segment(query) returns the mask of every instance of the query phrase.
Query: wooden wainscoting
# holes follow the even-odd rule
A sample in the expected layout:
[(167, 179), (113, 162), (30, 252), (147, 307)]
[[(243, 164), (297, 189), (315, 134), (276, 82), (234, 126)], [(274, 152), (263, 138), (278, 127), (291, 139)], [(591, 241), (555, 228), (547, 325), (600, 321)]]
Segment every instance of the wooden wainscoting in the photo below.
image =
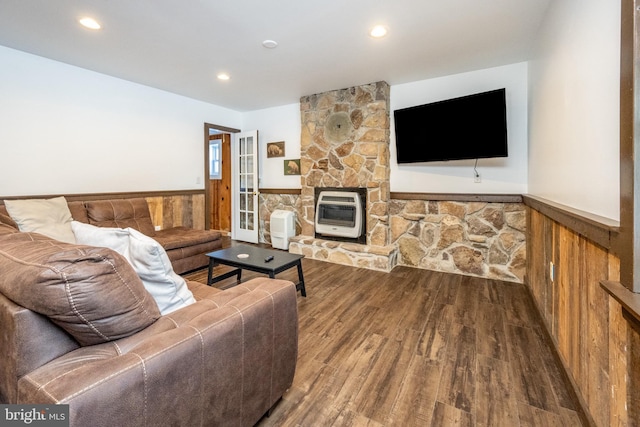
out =
[[(601, 280), (619, 281), (620, 261), (612, 252), (608, 244), (617, 230), (608, 224), (602, 224), (595, 234), (604, 238), (591, 239), (595, 235), (587, 230), (598, 226), (588, 217), (581, 225), (574, 213), (567, 216), (567, 211), (554, 214), (557, 206), (524, 199), (528, 205), (527, 244), (528, 259), (527, 274), (527, 284), (567, 373), (593, 424), (599, 426), (623, 426), (640, 425), (632, 405), (638, 405), (636, 391), (640, 386), (638, 382), (640, 376), (633, 367), (639, 360), (633, 360), (633, 354), (638, 352), (639, 334), (633, 323), (625, 318), (621, 305), (600, 286)], [(552, 278), (551, 262), (556, 272)]]
[(201, 229), (205, 229), (205, 200), (204, 193), (174, 194), (145, 197), (149, 205), (152, 219), (154, 225), (164, 228), (179, 226)]

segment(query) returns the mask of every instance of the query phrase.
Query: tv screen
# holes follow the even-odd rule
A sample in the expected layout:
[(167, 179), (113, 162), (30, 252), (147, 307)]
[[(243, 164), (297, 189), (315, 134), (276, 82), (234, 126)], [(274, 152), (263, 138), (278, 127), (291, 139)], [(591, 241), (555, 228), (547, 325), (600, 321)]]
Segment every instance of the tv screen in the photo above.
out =
[(505, 89), (490, 91), (398, 110), (394, 111), (397, 163), (410, 163), (498, 157), (508, 157)]

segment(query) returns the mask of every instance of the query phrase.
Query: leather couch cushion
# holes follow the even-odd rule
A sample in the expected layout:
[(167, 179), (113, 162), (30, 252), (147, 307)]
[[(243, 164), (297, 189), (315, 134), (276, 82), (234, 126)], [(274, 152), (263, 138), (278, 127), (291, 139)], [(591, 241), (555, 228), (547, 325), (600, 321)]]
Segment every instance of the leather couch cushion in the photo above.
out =
[(154, 238), (157, 241), (167, 250), (177, 249), (187, 247), (194, 246), (215, 241), (221, 238), (221, 234), (219, 231), (209, 230), (201, 230), (178, 226), (168, 229), (156, 231)]
[(75, 239), (70, 225), (72, 218), (65, 197), (56, 197), (48, 199), (5, 200), (5, 206), (11, 218), (18, 226), (21, 231), (32, 232), (36, 232), (60, 241), (70, 243), (75, 243)]
[(80, 201), (68, 201), (67, 204), (72, 216), (72, 219), (78, 221), (85, 223), (89, 222), (86, 209), (84, 205), (84, 202)]
[(63, 243), (35, 233), (12, 233), (0, 235), (0, 292), (17, 304), (48, 317), (72, 336), (82, 345), (91, 345), (130, 336), (155, 322), (161, 316), (157, 305), (127, 261), (112, 249)]
[(90, 201), (85, 202), (85, 206), (87, 211), (88, 223), (98, 226), (103, 227), (125, 228), (130, 227), (135, 229), (148, 236), (154, 237), (155, 229), (151, 219), (149, 208), (147, 202), (144, 198), (131, 198), (129, 199), (121, 199)]
[(185, 279), (174, 272), (170, 261), (165, 251), (160, 244), (153, 239), (132, 228), (121, 229), (123, 228), (100, 227), (73, 221), (72, 227), (78, 243), (111, 248), (126, 258), (139, 276), (145, 287), (155, 299), (161, 314), (166, 314), (196, 302), (187, 285)]

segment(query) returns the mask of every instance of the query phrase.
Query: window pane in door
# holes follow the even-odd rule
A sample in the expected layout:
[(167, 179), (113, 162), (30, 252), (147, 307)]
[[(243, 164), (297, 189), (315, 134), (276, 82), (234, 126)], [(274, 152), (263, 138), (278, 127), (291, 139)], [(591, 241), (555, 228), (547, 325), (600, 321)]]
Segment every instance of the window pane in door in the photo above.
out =
[(254, 228), (254, 214), (252, 213), (248, 213), (247, 221), (247, 225), (249, 230), (253, 230)]
[(247, 187), (248, 185), (247, 191), (249, 192), (253, 192), (254, 190), (253, 185), (254, 183), (253, 174), (248, 174), (246, 175)]

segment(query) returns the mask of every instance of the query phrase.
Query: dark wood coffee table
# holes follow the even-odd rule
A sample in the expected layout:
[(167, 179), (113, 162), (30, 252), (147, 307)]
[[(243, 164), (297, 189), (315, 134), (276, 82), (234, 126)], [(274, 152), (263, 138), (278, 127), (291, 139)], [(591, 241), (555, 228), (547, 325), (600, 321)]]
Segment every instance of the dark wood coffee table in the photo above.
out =
[[(271, 278), (275, 278), (275, 275), (291, 268), (297, 267), (299, 281), (296, 285), (296, 290), (300, 290), (303, 297), (306, 297), (306, 292), (301, 261), (304, 255), (293, 254), (286, 252), (247, 245), (234, 245), (234, 246), (205, 254), (209, 257), (208, 275), (207, 284), (211, 286), (215, 283), (233, 276), (237, 276), (237, 285), (241, 280), (242, 269), (266, 274)], [(235, 268), (235, 269), (217, 276), (213, 277), (213, 271), (216, 264), (227, 265)], [(269, 257), (273, 257), (272, 261), (265, 261)]]

